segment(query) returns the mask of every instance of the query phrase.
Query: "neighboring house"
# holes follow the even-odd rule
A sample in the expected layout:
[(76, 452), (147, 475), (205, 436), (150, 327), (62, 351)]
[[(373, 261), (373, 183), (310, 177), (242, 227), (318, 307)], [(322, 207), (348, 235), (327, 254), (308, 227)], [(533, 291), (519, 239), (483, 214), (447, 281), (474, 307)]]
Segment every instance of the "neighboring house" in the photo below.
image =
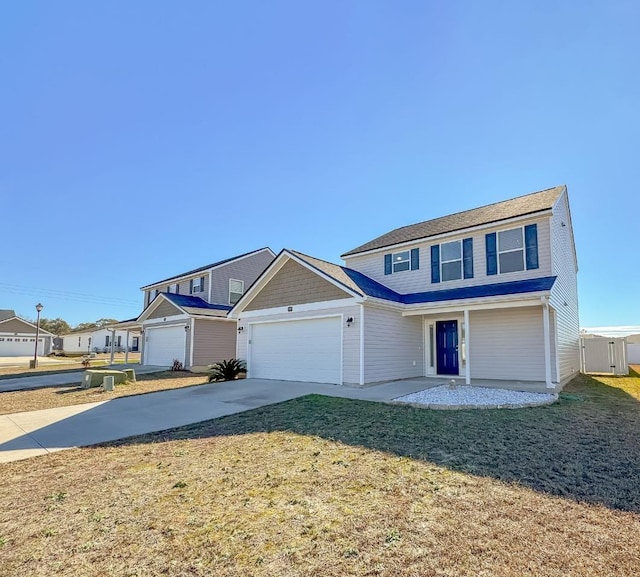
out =
[(113, 340), (114, 352), (124, 352), (128, 349), (129, 352), (139, 352), (141, 347), (141, 335), (139, 330), (128, 331), (123, 329), (115, 330), (115, 324), (113, 328), (104, 327), (85, 330), (70, 333), (62, 337), (62, 352), (71, 354), (96, 352), (97, 353), (110, 353)]
[[(36, 325), (18, 317), (13, 310), (0, 310), (0, 357), (29, 356), (33, 357), (36, 352)], [(38, 336), (38, 345), (37, 354), (40, 356), (48, 355), (52, 349), (53, 339), (55, 335), (40, 328)]]
[(459, 382), (505, 381), (526, 383), (527, 390), (559, 389), (580, 370), (577, 288), (577, 261), (567, 191), (565, 185), (509, 200), (394, 230), (343, 254), (344, 267), (284, 249), (229, 314), (238, 320), (238, 357), (247, 360), (249, 377), (361, 385), (383, 381), (426, 376), (445, 378), (457, 377)]
[(226, 317), (233, 305), (241, 298), (245, 291), (261, 274), (274, 259), (275, 253), (267, 247), (258, 250), (220, 261), (143, 287), (145, 308), (137, 320), (143, 332), (142, 363), (148, 365), (169, 366), (178, 361), (191, 371), (206, 371), (208, 364), (235, 357), (236, 347), (237, 322)]

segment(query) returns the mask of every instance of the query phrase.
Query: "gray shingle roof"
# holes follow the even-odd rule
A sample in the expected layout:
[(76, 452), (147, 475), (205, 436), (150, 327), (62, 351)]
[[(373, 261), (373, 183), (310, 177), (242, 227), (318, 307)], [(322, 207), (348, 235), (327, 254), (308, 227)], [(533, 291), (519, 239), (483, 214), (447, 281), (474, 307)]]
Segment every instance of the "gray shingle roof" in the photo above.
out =
[(343, 254), (344, 257), (367, 251), (426, 238), (463, 229), (535, 213), (550, 209), (567, 187), (562, 185), (556, 187), (529, 194), (512, 199), (461, 212), (396, 229), (372, 240)]
[(4, 310), (0, 310), (0, 321), (7, 320), (7, 319), (15, 317), (16, 315), (14, 310), (6, 309), (2, 309)]
[(156, 281), (150, 284), (144, 286), (139, 290), (143, 290), (147, 288), (152, 287), (158, 284), (163, 284), (187, 276), (208, 270), (208, 269), (219, 266), (264, 250), (268, 250), (272, 252), (269, 247), (264, 247), (259, 249), (212, 263), (205, 266), (201, 267), (158, 281)]

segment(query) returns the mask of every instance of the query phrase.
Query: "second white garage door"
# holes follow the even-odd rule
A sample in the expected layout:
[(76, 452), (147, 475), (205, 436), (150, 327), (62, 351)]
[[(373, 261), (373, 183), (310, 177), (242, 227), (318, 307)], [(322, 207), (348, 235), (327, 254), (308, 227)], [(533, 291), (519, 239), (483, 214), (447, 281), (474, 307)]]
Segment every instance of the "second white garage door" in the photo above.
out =
[(144, 362), (148, 365), (165, 366), (171, 366), (176, 359), (185, 364), (185, 356), (186, 334), (184, 325), (175, 326), (152, 328), (146, 328), (145, 333), (146, 337), (145, 344)]
[(341, 316), (315, 319), (255, 324), (251, 326), (249, 376), (253, 378), (258, 378), (341, 384), (341, 355), (342, 349)]

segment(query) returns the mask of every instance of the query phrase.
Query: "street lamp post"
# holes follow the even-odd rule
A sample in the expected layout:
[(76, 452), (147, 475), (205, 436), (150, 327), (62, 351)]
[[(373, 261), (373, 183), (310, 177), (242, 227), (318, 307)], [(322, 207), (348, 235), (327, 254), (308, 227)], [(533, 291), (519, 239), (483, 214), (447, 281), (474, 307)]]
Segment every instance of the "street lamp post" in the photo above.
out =
[(37, 368), (37, 362), (38, 344), (39, 334), (40, 314), (43, 309), (43, 305), (39, 302), (36, 306), (37, 316), (36, 332), (35, 345), (33, 364), (33, 368)]

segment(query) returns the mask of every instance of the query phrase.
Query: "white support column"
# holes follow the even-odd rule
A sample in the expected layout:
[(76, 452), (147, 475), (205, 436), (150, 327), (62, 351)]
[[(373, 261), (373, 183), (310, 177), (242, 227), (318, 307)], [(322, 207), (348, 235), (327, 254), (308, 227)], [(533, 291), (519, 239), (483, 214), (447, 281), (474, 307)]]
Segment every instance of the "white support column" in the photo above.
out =
[(130, 331), (128, 328), (126, 332), (125, 352), (125, 364), (128, 364), (129, 344)]
[(360, 341), (359, 360), (360, 367), (359, 378), (359, 385), (365, 385), (365, 377), (364, 358), (365, 354), (364, 347), (364, 305), (360, 304), (360, 311), (359, 334)]
[(469, 310), (464, 308), (464, 317), (465, 339), (464, 346), (465, 344), (465, 381), (466, 385), (471, 385), (470, 360), (470, 333)]
[(547, 388), (552, 388), (554, 387), (551, 376), (551, 357), (550, 334), (550, 328), (549, 309), (548, 300), (544, 297), (542, 297), (543, 326), (544, 344), (545, 370), (545, 380)]

